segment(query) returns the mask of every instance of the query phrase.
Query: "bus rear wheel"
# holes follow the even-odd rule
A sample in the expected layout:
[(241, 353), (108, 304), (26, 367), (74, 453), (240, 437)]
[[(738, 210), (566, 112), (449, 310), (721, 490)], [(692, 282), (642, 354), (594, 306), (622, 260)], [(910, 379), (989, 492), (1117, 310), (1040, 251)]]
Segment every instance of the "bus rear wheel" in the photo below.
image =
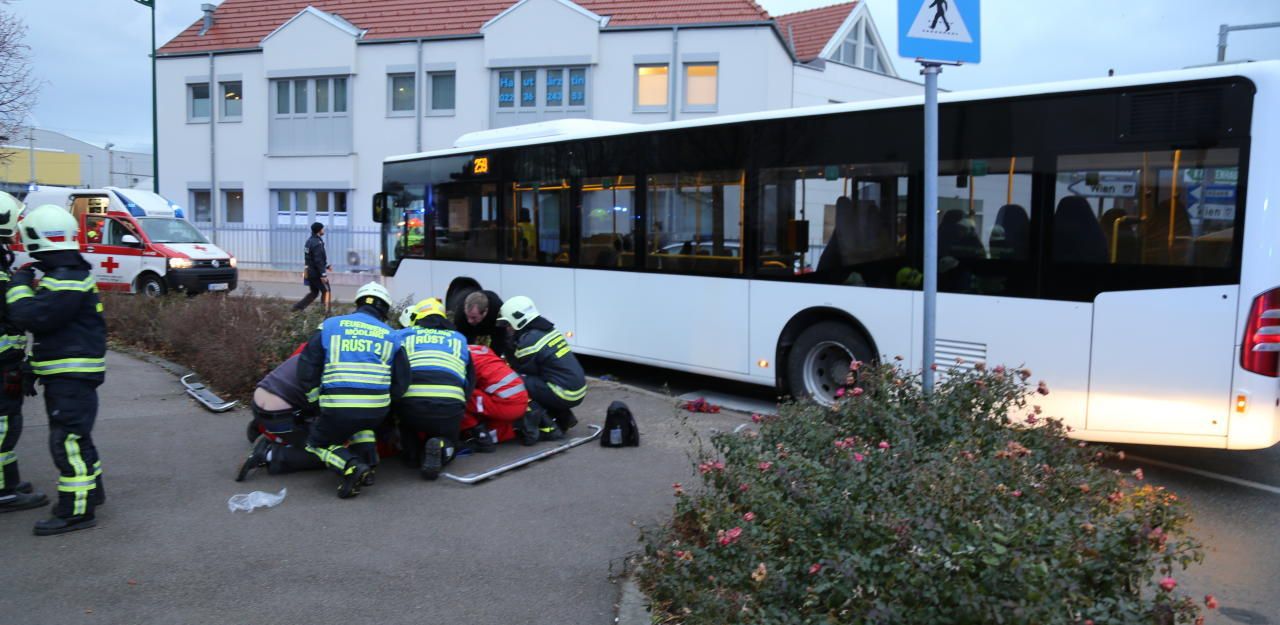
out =
[(802, 331), (788, 352), (786, 368), (788, 386), (795, 397), (811, 399), (823, 405), (834, 405), (837, 390), (844, 386), (853, 360), (868, 362), (875, 358), (865, 338), (856, 330), (847, 324), (836, 321), (822, 321)]

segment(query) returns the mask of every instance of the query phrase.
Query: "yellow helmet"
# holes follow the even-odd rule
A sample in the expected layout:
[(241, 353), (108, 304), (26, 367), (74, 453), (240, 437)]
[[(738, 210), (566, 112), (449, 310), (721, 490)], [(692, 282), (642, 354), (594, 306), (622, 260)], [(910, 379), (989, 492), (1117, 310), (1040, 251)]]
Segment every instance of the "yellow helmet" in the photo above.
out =
[(440, 299), (432, 297), (422, 300), (403, 310), (399, 319), (401, 326), (406, 328), (431, 315), (437, 315), (447, 318), (446, 308)]

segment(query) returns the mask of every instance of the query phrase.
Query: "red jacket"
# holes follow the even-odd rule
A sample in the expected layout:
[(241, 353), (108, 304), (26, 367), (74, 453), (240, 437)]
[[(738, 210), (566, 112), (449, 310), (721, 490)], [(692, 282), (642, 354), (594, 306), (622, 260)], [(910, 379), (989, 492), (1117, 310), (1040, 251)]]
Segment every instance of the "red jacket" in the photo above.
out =
[(472, 415), (501, 419), (514, 419), (523, 415), (528, 404), (528, 395), (523, 383), (523, 379), (500, 357), (487, 347), (478, 345), (469, 346), (476, 377), (476, 386), (466, 406), (466, 412)]

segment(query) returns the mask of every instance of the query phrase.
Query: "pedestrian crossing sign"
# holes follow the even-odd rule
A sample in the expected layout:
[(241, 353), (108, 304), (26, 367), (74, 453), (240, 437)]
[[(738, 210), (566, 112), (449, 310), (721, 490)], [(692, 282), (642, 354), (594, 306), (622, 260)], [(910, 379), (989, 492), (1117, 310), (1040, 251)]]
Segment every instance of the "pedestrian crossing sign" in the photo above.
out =
[(928, 61), (978, 63), (980, 59), (980, 0), (899, 0), (899, 56)]

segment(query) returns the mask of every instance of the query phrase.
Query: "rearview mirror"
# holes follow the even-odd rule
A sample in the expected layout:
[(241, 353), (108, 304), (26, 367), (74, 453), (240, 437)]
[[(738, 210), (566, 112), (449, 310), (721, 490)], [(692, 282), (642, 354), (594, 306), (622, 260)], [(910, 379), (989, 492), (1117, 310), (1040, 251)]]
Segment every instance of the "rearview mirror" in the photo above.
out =
[(131, 234), (126, 234), (121, 237), (121, 241), (124, 245), (135, 246), (141, 245), (140, 240), (135, 236)]

